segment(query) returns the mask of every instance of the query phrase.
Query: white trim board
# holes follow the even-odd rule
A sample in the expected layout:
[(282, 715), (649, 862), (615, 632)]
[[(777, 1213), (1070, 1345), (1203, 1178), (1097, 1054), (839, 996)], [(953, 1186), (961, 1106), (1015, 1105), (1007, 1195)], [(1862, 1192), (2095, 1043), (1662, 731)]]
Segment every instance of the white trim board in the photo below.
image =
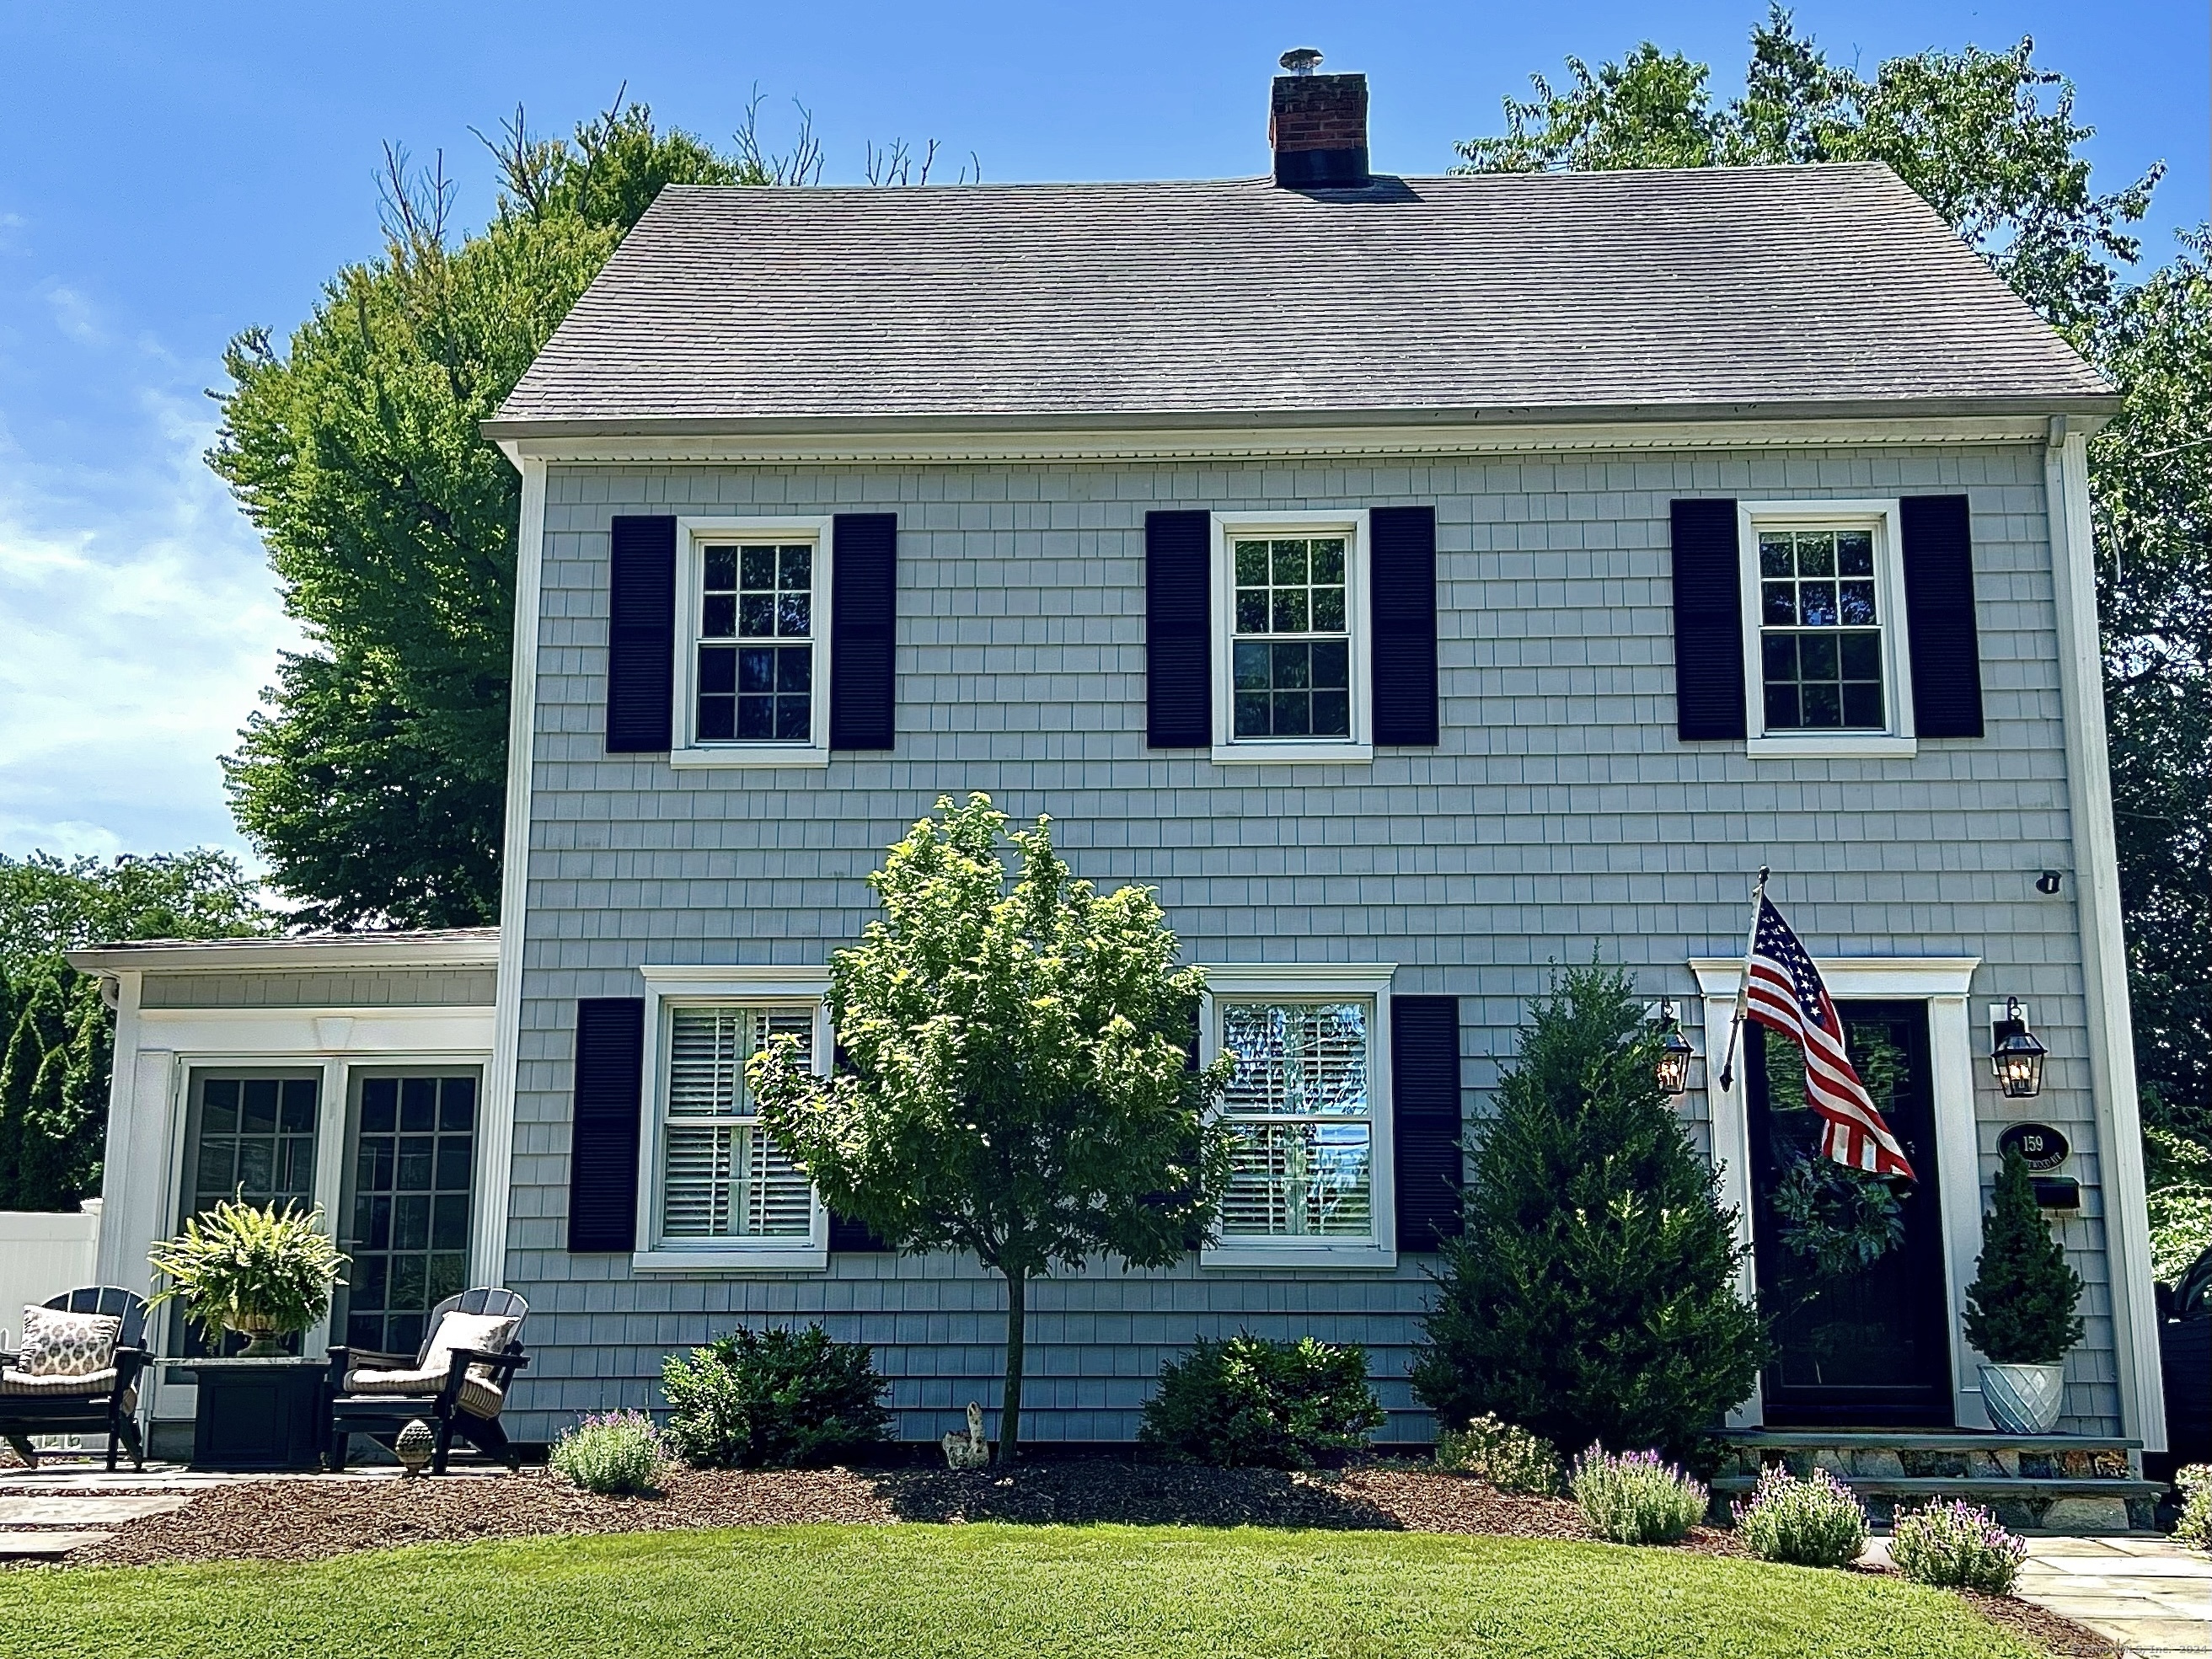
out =
[[(1822, 980), (1837, 1000), (1924, 1000), (1928, 1004), (1938, 1198), (1941, 1208), (1954, 1422), (1962, 1429), (1990, 1426), (1978, 1388), (1978, 1360), (1964, 1336), (1965, 1294), (1980, 1250), (1981, 1187), (1976, 1099), (1977, 1072), (1967, 995), (1979, 957), (1866, 957), (1817, 961)], [(1738, 1242), (1747, 1252), (1739, 1274), (1739, 1288), (1747, 1298), (1756, 1297), (1756, 1269), (1749, 1256), (1754, 1218), (1747, 1096), (1739, 1058), (1731, 1088), (1720, 1084), (1721, 1056), (1728, 1042), (1742, 965), (1741, 957), (1691, 959), (1701, 994), (1706, 1097), (1713, 1151), (1723, 1202), (1736, 1211)], [(1758, 1388), (1729, 1415), (1731, 1427), (1755, 1427), (1763, 1423), (1763, 1403)]]

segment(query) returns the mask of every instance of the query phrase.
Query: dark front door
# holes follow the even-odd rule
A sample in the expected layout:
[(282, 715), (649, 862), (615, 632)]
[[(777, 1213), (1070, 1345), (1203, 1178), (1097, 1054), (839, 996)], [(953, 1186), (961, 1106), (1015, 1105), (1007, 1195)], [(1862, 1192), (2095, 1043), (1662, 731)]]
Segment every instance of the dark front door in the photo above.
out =
[(1792, 1040), (1751, 1024), (1745, 1030), (1754, 1195), (1753, 1224), (1759, 1304), (1770, 1319), (1777, 1352), (1762, 1380), (1765, 1415), (1768, 1425), (1953, 1427), (1954, 1417), (1926, 1004), (1884, 1002), (1839, 1004), (1851, 1060), (1918, 1176), (1910, 1187), (1842, 1168), (1820, 1154), (1822, 1120), (1806, 1104), (1802, 1058)]

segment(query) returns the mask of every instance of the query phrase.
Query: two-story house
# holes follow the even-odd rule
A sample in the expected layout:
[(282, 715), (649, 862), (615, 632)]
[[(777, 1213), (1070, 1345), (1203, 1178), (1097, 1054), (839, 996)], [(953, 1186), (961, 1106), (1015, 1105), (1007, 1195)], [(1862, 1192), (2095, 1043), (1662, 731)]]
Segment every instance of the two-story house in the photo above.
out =
[[(2162, 1445), (2157, 1351), (2103, 729), (2083, 440), (2117, 405), (2111, 390), (1882, 166), (1405, 178), (1370, 171), (1363, 77), (1312, 75), (1273, 83), (1271, 175), (1219, 181), (866, 189), (671, 188), (642, 218), (487, 428), (523, 477), (502, 932), (99, 949), (76, 960), (112, 978), (120, 1017), (102, 1261), (106, 1278), (143, 1285), (146, 1244), (232, 1188), (325, 1201), (356, 1263), (331, 1327), (365, 1347), (411, 1346), (430, 1302), (468, 1282), (511, 1285), (534, 1309), (509, 1431), (544, 1440), (582, 1410), (652, 1404), (661, 1358), (738, 1324), (811, 1320), (876, 1347), (905, 1437), (934, 1436), (997, 1386), (1001, 1288), (969, 1260), (891, 1255), (830, 1213), (750, 1116), (741, 1062), (770, 1032), (793, 1031), (827, 1064), (826, 963), (874, 914), (864, 876), (937, 796), (982, 790), (1018, 818), (1047, 811), (1079, 876), (1152, 886), (1212, 987), (1202, 1042), (1243, 1060), (1226, 1106), (1245, 1147), (1217, 1240), (1167, 1271), (1094, 1268), (1032, 1289), (1028, 1439), (1127, 1440), (1161, 1364), (1200, 1335), (1249, 1330), (1365, 1344), (1395, 1440), (1433, 1437), (1403, 1378), (1469, 1129), (1552, 963), (1620, 963), (1716, 1056), (1730, 1015), (1755, 869), (1817, 957), (1918, 1170), (1899, 1245), (1806, 1312), (1778, 1192), (1803, 1155), (1805, 1115), (1758, 1064), (1697, 1066), (1682, 1104), (1753, 1248), (1745, 1278), (1781, 1317), (1782, 1351), (1738, 1423), (1984, 1425), (1960, 1315), (2001, 1134), (2033, 1121), (2067, 1143), (2045, 1190), (2087, 1294), (2063, 1427)], [(1991, 1078), (1991, 1023), (2012, 998), (2050, 1053), (2040, 1095), (2008, 1099)], [(157, 1429), (191, 1408), (176, 1370), (149, 1393)]]

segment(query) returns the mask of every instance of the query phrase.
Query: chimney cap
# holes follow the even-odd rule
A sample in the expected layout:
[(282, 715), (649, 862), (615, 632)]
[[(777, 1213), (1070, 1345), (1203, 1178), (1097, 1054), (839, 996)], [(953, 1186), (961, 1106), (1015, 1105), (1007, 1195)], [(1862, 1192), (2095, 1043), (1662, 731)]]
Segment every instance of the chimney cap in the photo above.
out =
[(1323, 54), (1317, 49), (1310, 47), (1298, 47), (1285, 52), (1278, 60), (1281, 67), (1295, 76), (1307, 76), (1312, 74), (1323, 60)]

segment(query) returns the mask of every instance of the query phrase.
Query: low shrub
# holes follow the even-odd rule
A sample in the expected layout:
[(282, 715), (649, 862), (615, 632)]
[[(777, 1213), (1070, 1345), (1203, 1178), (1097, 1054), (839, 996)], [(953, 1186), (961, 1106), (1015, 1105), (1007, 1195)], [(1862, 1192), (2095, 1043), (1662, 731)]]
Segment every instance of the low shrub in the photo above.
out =
[(1808, 1566), (1844, 1567), (1858, 1559), (1869, 1534), (1865, 1508), (1850, 1489), (1825, 1469), (1814, 1468), (1808, 1479), (1800, 1480), (1778, 1465), (1765, 1468), (1749, 1500), (1735, 1503), (1730, 1512), (1739, 1535), (1753, 1553), (1767, 1560)]
[(1308, 1468), (1322, 1451), (1358, 1447), (1385, 1417), (1366, 1380), (1367, 1358), (1364, 1347), (1328, 1346), (1310, 1338), (1285, 1343), (1241, 1334), (1224, 1341), (1201, 1340), (1186, 1357), (1164, 1364), (1158, 1389), (1144, 1405), (1139, 1439), (1183, 1458), (1219, 1467)]
[(802, 1330), (742, 1328), (687, 1355), (670, 1355), (663, 1364), (662, 1387), (672, 1409), (665, 1435), (678, 1455), (696, 1467), (805, 1467), (830, 1462), (888, 1439), (890, 1418), (880, 1401), (888, 1384), (874, 1370), (867, 1346), (836, 1342), (816, 1323)]
[(1595, 1443), (1576, 1462), (1570, 1476), (1570, 1487), (1589, 1524), (1601, 1536), (1613, 1542), (1638, 1545), (1672, 1543), (1681, 1540), (1705, 1515), (1710, 1499), (1706, 1487), (1653, 1450), (1612, 1455)]
[(1439, 1437), (1436, 1458), (1439, 1467), (1474, 1475), (1504, 1494), (1555, 1496), (1560, 1489), (1560, 1459), (1551, 1442), (1487, 1413), (1473, 1418), (1464, 1431), (1445, 1431)]
[(1954, 1499), (1897, 1516), (1889, 1549), (1893, 1562), (1907, 1578), (1926, 1584), (1972, 1589), (1995, 1595), (2009, 1595), (2026, 1552), (2026, 1543), (2003, 1528), (1986, 1508)]
[(2198, 1464), (2185, 1467), (2178, 1471), (2174, 1480), (2185, 1496), (2174, 1536), (2178, 1541), (2197, 1550), (2212, 1552), (2212, 1466)]
[(550, 1451), (549, 1462), (553, 1471), (582, 1490), (606, 1495), (629, 1495), (653, 1490), (666, 1455), (661, 1437), (648, 1416), (634, 1410), (586, 1416), (563, 1432)]

